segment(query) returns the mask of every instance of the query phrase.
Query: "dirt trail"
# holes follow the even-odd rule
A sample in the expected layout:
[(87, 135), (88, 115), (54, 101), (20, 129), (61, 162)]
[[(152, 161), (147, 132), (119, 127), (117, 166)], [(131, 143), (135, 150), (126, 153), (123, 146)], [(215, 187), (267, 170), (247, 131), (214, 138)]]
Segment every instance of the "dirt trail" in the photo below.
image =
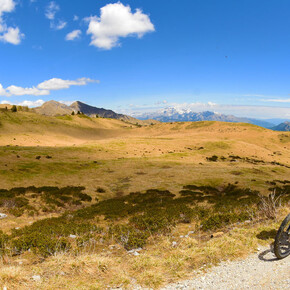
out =
[(290, 256), (283, 260), (277, 260), (272, 252), (266, 248), (261, 248), (259, 253), (251, 255), (244, 260), (233, 261), (227, 262), (223, 262), (219, 265), (209, 270), (205, 274), (199, 271), (193, 272), (193, 279), (179, 282), (174, 284), (171, 284), (162, 289), (166, 290), (177, 289), (290, 289)]

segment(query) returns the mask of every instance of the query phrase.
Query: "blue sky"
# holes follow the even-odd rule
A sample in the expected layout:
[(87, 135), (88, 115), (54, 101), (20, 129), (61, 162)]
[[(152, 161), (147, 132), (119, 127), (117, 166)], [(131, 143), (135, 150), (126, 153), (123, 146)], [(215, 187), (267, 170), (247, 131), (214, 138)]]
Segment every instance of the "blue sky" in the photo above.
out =
[(197, 110), (212, 109), (224, 114), (232, 111), (235, 115), (263, 118), (281, 117), (290, 119), (290, 2), (286, 0), (157, 0), (112, 1), (98, 0), (74, 1), (57, 0), (53, 1), (37, 0), (0, 0), (0, 102), (23, 103), (33, 105), (52, 99), (67, 102), (78, 100), (100, 107), (110, 108), (120, 112), (151, 111), (168, 106), (191, 106)]

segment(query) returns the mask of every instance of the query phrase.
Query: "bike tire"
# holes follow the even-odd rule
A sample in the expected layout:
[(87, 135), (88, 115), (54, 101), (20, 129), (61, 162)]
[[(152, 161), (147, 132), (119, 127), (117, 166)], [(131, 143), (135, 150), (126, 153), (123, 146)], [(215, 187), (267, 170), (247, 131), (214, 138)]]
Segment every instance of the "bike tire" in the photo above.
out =
[(274, 244), (274, 252), (276, 256), (278, 259), (282, 259), (286, 257), (290, 254), (290, 243), (289, 239), (290, 233), (290, 214), (288, 214), (281, 224), (281, 225), (276, 235), (275, 241)]

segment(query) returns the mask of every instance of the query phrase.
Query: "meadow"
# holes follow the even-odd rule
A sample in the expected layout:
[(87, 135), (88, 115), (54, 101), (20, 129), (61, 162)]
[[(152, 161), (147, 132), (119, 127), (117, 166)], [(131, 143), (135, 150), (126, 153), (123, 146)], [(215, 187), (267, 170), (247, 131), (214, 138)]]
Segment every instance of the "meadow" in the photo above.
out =
[[(1, 266), (0, 283), (10, 288), (65, 289), (103, 289), (107, 287), (119, 287), (128, 288), (138, 285), (155, 288), (188, 276), (193, 269), (203, 269), (226, 259), (237, 259), (257, 250), (260, 245), (272, 242), (280, 220), (289, 209), (290, 183), (289, 179), (290, 155), (290, 133), (272, 131), (248, 124), (212, 122), (190, 122), (159, 124), (142, 126), (109, 119), (83, 118), (78, 116), (60, 117), (46, 117), (27, 112), (0, 112), (0, 211), (8, 216), (0, 221), (2, 231), (0, 236)], [(280, 198), (276, 201), (268, 197), (271, 193)]]

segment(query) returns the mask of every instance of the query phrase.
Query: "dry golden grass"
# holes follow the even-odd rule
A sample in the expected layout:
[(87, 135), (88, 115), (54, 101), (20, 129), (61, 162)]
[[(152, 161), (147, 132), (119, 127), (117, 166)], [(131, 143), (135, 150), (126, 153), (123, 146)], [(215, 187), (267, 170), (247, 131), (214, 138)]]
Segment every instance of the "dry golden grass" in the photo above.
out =
[[(235, 225), (226, 233), (219, 237), (211, 239), (209, 237), (203, 238), (199, 237), (198, 233), (191, 234), (188, 238), (180, 238), (179, 235), (184, 232), (185, 228), (177, 228), (174, 236), (162, 236), (154, 238), (137, 257), (130, 255), (123, 249), (117, 247), (114, 251), (105, 245), (103, 251), (97, 253), (84, 251), (74, 255), (66, 253), (60, 253), (48, 258), (42, 262), (34, 259), (29, 253), (21, 259), (16, 259), (12, 257), (4, 257), (0, 266), (0, 284), (11, 289), (102, 289), (109, 287), (121, 287), (130, 289), (136, 284), (156, 289), (165, 284), (189, 277), (194, 269), (205, 269), (225, 260), (239, 259), (245, 257), (250, 253), (255, 252), (260, 245), (266, 245), (273, 241), (273, 235), (279, 226), (278, 222), (268, 221), (255, 224)], [(32, 280), (34, 275), (40, 275), (41, 281)], [(177, 246), (172, 246), (172, 241), (177, 241)]]
[[(265, 194), (268, 189), (267, 181), (289, 179), (289, 168), (271, 162), (278, 162), (283, 165), (290, 166), (290, 133), (275, 132), (251, 125), (214, 122), (159, 124), (141, 128), (115, 120), (79, 118), (78, 116), (57, 118), (40, 116), (30, 113), (5, 114), (0, 112), (0, 188), (8, 188), (20, 186), (85, 186), (87, 191), (93, 198), (97, 197), (103, 199), (153, 188), (168, 189), (173, 193), (177, 194), (182, 186), (188, 184), (222, 186), (228, 183), (236, 183), (240, 186), (259, 190)], [(203, 234), (196, 232), (187, 238), (179, 238), (192, 230), (192, 225), (178, 226), (170, 236), (151, 238), (149, 243), (139, 256), (131, 256), (122, 248), (112, 250), (106, 246), (100, 252), (84, 251), (74, 255), (60, 253), (43, 261), (29, 253), (20, 258), (6, 256), (2, 258), (0, 273), (0, 285), (9, 289), (104, 289), (108, 286), (113, 287), (121, 286), (125, 288), (137, 284), (147, 287), (157, 288), (166, 283), (187, 277), (193, 270), (203, 266), (208, 267), (223, 260), (243, 257), (258, 248), (258, 244), (266, 244), (273, 241), (273, 231), (278, 228), (278, 221), (253, 224), (234, 225), (219, 237), (211, 239)], [(21, 227), (47, 215), (35, 217), (10, 217), (0, 221), (1, 228), (8, 232), (12, 228)], [(232, 155), (260, 160), (266, 162), (257, 164), (241, 161), (208, 162), (205, 158), (214, 155), (228, 157)], [(41, 281), (33, 281), (32, 275), (41, 275)], [(97, 192), (98, 187), (105, 189), (104, 193)], [(177, 247), (172, 247), (172, 241), (177, 242)], [(39, 161), (35, 156), (42, 156)]]

